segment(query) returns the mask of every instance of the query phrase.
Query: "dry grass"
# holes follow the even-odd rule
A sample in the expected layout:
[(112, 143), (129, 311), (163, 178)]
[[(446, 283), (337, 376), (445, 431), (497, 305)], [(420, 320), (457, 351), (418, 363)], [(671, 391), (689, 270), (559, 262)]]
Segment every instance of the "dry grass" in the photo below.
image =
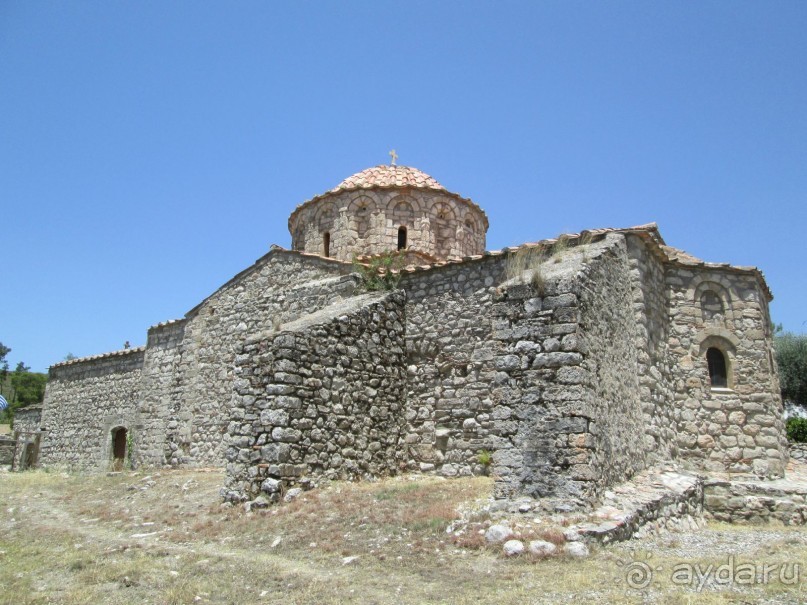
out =
[(536, 291), (539, 296), (543, 296), (545, 288), (545, 280), (543, 274), (542, 267), (547, 257), (547, 250), (542, 246), (524, 246), (515, 251), (508, 254), (505, 265), (506, 276), (508, 280), (515, 280), (524, 283), (530, 283)]
[(551, 243), (524, 246), (508, 254), (505, 264), (506, 279), (532, 285), (538, 296), (544, 296), (546, 288), (545, 265), (549, 262), (558, 263), (562, 262), (565, 252), (576, 243), (588, 243), (593, 240), (591, 234), (585, 234), (584, 238), (575, 239), (565, 234), (561, 234)]
[(553, 258), (555, 263), (561, 262), (562, 258), (562, 254), (570, 247), (571, 237), (565, 234), (561, 234), (556, 240), (551, 249), (551, 254)]
[[(757, 602), (765, 597), (776, 603), (793, 594), (793, 587), (775, 583), (743, 593), (728, 591), (697, 593), (663, 581), (652, 587), (650, 599), (628, 593), (616, 582), (624, 576), (625, 549), (602, 549), (583, 561), (562, 557), (505, 559), (478, 534), (487, 524), (484, 514), (474, 519), (470, 529), (460, 536), (445, 533), (459, 506), (490, 494), (491, 482), (488, 478), (466, 478), (454, 480), (399, 478), (370, 483), (337, 483), (305, 494), (291, 503), (245, 514), (241, 507), (223, 507), (217, 493), (223, 477), (216, 472), (166, 471), (87, 476), (39, 472), (0, 474), (0, 603), (159, 603), (286, 603), (290, 604), (369, 603), (495, 603), (508, 604), (551, 603), (708, 603)], [(805, 556), (807, 548), (796, 529), (796, 540), (778, 542), (758, 555), (780, 561)], [(559, 531), (538, 530), (523, 538), (563, 542)], [(668, 567), (675, 559), (654, 551), (655, 560)], [(739, 534), (753, 530), (731, 528)]]

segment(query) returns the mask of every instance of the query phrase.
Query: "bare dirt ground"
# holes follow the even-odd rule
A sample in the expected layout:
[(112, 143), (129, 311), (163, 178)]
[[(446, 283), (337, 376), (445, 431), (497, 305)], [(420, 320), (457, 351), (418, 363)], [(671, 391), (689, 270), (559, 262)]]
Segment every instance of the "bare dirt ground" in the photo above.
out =
[(223, 478), (219, 472), (163, 471), (84, 475), (55, 472), (0, 473), (0, 603), (223, 604), (437, 603), (456, 604), (629, 603), (687, 604), (692, 603), (807, 603), (807, 528), (714, 526), (692, 533), (670, 533), (650, 541), (632, 541), (593, 550), (589, 558), (519, 556), (505, 559), (499, 546), (487, 546), (478, 534), (458, 536), (445, 532), (458, 507), (489, 496), (492, 482), (485, 478), (442, 480), (438, 478), (404, 477), (369, 483), (337, 483), (306, 493), (289, 503), (247, 513), (240, 507), (223, 507), (217, 493)]

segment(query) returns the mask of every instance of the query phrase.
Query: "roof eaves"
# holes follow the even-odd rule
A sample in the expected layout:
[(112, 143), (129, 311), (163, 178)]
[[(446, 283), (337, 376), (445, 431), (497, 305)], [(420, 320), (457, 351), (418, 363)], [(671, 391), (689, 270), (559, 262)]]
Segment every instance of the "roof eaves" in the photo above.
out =
[(235, 275), (196, 305), (185, 314), (185, 319), (188, 319), (196, 314), (201, 307), (220, 292), (237, 282), (262, 266), (274, 255), (298, 256), (333, 264), (342, 265), (351, 265), (348, 262), (315, 254), (289, 250), (277, 245), (273, 244), (270, 248), (269, 252), (258, 259), (250, 266)]
[(92, 361), (96, 361), (108, 358), (131, 355), (137, 353), (144, 352), (147, 348), (144, 346), (140, 346), (89, 356), (87, 356), (59, 362), (50, 366), (51, 369), (63, 367)]

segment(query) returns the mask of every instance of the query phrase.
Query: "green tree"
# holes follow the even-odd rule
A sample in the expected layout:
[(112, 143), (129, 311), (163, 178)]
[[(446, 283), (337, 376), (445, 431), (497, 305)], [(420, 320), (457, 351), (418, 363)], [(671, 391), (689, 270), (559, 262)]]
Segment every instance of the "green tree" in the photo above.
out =
[(4, 346), (2, 342), (0, 342), (0, 386), (1, 388), (6, 379), (8, 375), (8, 371), (9, 367), (8, 362), (6, 359), (7, 354), (12, 350), (8, 347)]
[(34, 373), (27, 371), (15, 372), (11, 375), (11, 380), (15, 394), (14, 398), (15, 408), (42, 402), (44, 397), (45, 387), (47, 380), (47, 375), (40, 373)]
[(798, 335), (778, 329), (774, 339), (777, 363), (779, 369), (781, 390), (783, 398), (803, 406), (807, 406), (807, 335)]

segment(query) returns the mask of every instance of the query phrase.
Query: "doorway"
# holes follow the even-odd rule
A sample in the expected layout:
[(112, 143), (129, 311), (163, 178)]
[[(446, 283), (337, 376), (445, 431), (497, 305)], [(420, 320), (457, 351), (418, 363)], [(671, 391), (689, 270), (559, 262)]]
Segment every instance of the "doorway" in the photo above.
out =
[(124, 427), (118, 427), (112, 430), (112, 455), (114, 463), (122, 465), (126, 459), (127, 451), (127, 429)]

